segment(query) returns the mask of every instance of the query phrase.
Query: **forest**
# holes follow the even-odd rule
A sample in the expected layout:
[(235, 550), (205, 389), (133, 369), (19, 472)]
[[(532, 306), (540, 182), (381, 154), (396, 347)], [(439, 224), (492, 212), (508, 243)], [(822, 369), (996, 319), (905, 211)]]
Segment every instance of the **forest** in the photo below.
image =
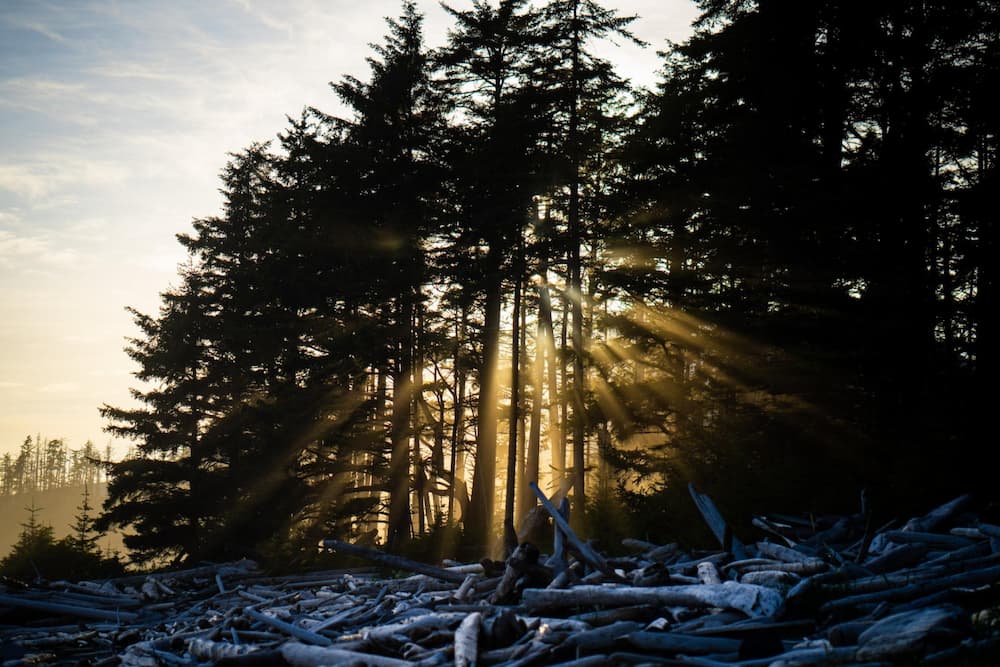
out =
[(177, 237), (189, 255), (155, 313), (132, 312), (139, 331), (126, 350), (138, 366), (137, 407), (103, 406), (110, 433), (133, 441), (134, 455), (110, 466), (109, 496), (98, 527), (128, 527), (127, 545), (134, 562), (219, 560), (250, 556), (269, 562), (308, 562), (323, 538), (380, 544), (392, 551), (487, 554), (509, 547), (536, 503), (528, 483), (570, 496), (573, 527), (584, 536), (699, 537), (686, 485), (706, 490), (739, 530), (758, 510), (855, 511), (862, 489), (876, 514), (888, 515), (960, 492), (996, 493), (989, 458), (990, 383), (996, 366), (996, 216), (998, 122), (1000, 3), (896, 0), (702, 0), (693, 37), (665, 48), (655, 90), (635, 89), (605, 58), (636, 21), (593, 0), (477, 0), (444, 5), (453, 22), (444, 46), (424, 44), (420, 8), (408, 0), (370, 53), (368, 78), (343, 77), (331, 84), (344, 113), (305, 108), (272, 140), (233, 153), (221, 175), (224, 208)]

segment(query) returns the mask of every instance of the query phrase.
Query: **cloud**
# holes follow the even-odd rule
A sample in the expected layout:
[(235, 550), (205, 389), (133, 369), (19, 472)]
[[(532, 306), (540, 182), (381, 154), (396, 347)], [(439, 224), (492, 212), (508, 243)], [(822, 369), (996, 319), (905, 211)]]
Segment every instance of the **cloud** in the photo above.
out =
[(75, 265), (81, 261), (83, 255), (73, 247), (60, 247), (54, 246), (51, 240), (44, 236), (20, 236), (0, 229), (0, 266), (9, 265), (16, 261), (25, 261), (30, 266), (35, 266), (39, 263), (52, 267)]
[(38, 388), (38, 393), (53, 394), (63, 394), (76, 392), (80, 388), (77, 382), (60, 382), (45, 385)]
[(68, 44), (69, 40), (51, 28), (39, 21), (18, 19), (10, 16), (5, 16), (5, 22), (14, 27), (33, 32), (43, 36), (52, 41), (63, 45)]
[(129, 168), (123, 164), (106, 160), (94, 159), (67, 151), (60, 153), (41, 154), (28, 160), (0, 164), (0, 190), (6, 190), (31, 200), (39, 200), (53, 192), (75, 186), (114, 186), (123, 183), (130, 174)]
[(47, 250), (47, 242), (37, 237), (20, 237), (4, 230), (0, 230), (0, 258), (7, 257), (21, 257), (37, 255)]

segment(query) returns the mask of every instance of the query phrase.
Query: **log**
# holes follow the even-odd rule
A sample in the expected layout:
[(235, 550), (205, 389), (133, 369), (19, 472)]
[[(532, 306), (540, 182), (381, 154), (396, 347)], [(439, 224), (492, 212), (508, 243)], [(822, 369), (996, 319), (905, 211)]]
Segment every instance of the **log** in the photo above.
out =
[(786, 593), (800, 581), (800, 577), (794, 573), (778, 570), (749, 571), (739, 578), (741, 583), (763, 586), (774, 589), (783, 594)]
[(817, 560), (814, 556), (811, 556), (791, 548), (776, 544), (767, 542), (758, 542), (756, 545), (758, 553), (769, 558), (782, 561), (788, 563), (794, 563), (811, 562)]
[(138, 618), (137, 614), (125, 611), (101, 609), (29, 599), (23, 597), (0, 594), (0, 606), (6, 606), (43, 612), (47, 613), (118, 622), (131, 622)]
[(709, 585), (720, 585), (722, 581), (719, 571), (715, 564), (709, 561), (705, 561), (697, 564), (697, 572), (698, 578), (702, 584)]
[(327, 647), (309, 646), (292, 642), (281, 645), (280, 651), (282, 658), (294, 667), (320, 667), (348, 663), (355, 663), (367, 665), (374, 667), (416, 667), (417, 663), (410, 661), (378, 655)]
[(877, 622), (859, 635), (859, 643), (858, 658), (864, 660), (875, 660), (910, 655), (919, 656), (957, 643), (967, 632), (968, 616), (962, 609), (954, 606), (943, 606), (932, 608), (900, 613), (889, 616)]
[(478, 659), (478, 640), (483, 616), (478, 612), (474, 612), (465, 617), (460, 624), (454, 635), (454, 655), (455, 667), (476, 667)]
[(199, 638), (189, 639), (187, 646), (187, 651), (194, 657), (200, 659), (215, 661), (225, 658), (243, 656), (259, 650), (259, 646), (249, 645), (236, 645), (228, 643), (217, 642)]
[(726, 582), (717, 586), (688, 585), (644, 588), (624, 586), (579, 586), (565, 590), (539, 589), (526, 589), (522, 595), (522, 603), (527, 609), (562, 608), (583, 605), (604, 605), (615, 606), (657, 604), (667, 606), (702, 607), (718, 607), (738, 610), (752, 617), (773, 616), (782, 603), (782, 595), (771, 589), (755, 585)]
[(942, 524), (950, 519), (967, 505), (973, 498), (969, 495), (962, 495), (936, 508), (922, 517), (912, 519), (905, 524), (902, 530), (906, 531), (927, 532), (935, 530)]
[(668, 653), (701, 654), (724, 653), (735, 653), (739, 651), (742, 641), (735, 639), (690, 635), (671, 632), (638, 631), (627, 635), (626, 640), (635, 647), (644, 650)]
[(825, 614), (836, 610), (869, 603), (877, 603), (885, 601), (902, 601), (909, 600), (953, 587), (962, 586), (973, 586), (994, 583), (1000, 579), (1000, 565), (940, 578), (878, 592), (848, 596), (827, 602), (819, 610)]
[(609, 576), (615, 576), (613, 572), (602, 557), (594, 551), (576, 535), (564, 517), (540, 489), (535, 482), (529, 482), (529, 486), (539, 499), (541, 503), (570, 543), (577, 551), (591, 566)]
[(245, 607), (242, 613), (258, 621), (264, 623), (298, 639), (319, 646), (330, 646), (333, 642), (328, 638), (311, 631), (280, 620), (262, 613), (250, 607)]
[(605, 626), (579, 632), (571, 636), (563, 643), (563, 647), (590, 651), (610, 648), (621, 638), (631, 633), (639, 631), (644, 626), (640, 623), (629, 621), (620, 621)]
[(368, 560), (390, 568), (404, 570), (424, 575), (450, 583), (462, 584), (466, 576), (462, 573), (422, 563), (403, 557), (385, 553), (374, 549), (347, 543), (334, 539), (325, 539), (319, 544), (324, 548), (331, 549), (343, 554)]
[(708, 495), (698, 492), (693, 484), (689, 484), (689, 492), (697, 508), (724, 550), (732, 553), (737, 560), (745, 559), (747, 555), (745, 548), (742, 543), (732, 532), (731, 528), (725, 521)]
[(888, 540), (895, 543), (911, 544), (916, 543), (925, 544), (935, 548), (952, 549), (964, 548), (975, 543), (968, 538), (946, 534), (899, 530), (897, 531), (887, 531), (881, 534)]

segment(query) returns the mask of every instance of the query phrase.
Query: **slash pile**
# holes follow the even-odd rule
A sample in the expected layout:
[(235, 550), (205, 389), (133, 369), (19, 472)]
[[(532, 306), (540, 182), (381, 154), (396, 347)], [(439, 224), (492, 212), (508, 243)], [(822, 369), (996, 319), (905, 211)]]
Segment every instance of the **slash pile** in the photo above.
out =
[(0, 644), (2, 666), (35, 664), (159, 666), (190, 665), (373, 665), (379, 667), (590, 665), (790, 666), (795, 665), (1000, 664), (1000, 527), (978, 521), (967, 509), (971, 499), (963, 496), (901, 526), (873, 530), (862, 514), (817, 526), (814, 522), (786, 516), (758, 517), (754, 523), (768, 538), (746, 546), (735, 537), (709, 498), (691, 488), (692, 497), (722, 548), (714, 553), (689, 553), (676, 546), (624, 540), (633, 556), (607, 558), (576, 537), (560, 510), (535, 488), (556, 529), (554, 554), (546, 559), (529, 543), (521, 543), (506, 561), (431, 566), (330, 539), (322, 546), (393, 569), (417, 573), (407, 578), (386, 578), (373, 569), (325, 572), (285, 577), (263, 577), (250, 561), (100, 582), (61, 582), (0, 592)]

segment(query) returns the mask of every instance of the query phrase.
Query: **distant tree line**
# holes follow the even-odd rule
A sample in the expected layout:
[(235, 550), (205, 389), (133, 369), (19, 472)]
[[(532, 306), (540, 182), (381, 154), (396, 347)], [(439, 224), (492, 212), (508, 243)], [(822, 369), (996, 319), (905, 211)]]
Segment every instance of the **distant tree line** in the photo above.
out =
[(140, 331), (127, 350), (139, 366), (138, 408), (104, 407), (112, 432), (136, 442), (136, 456), (115, 464), (101, 525), (130, 525), (132, 557), (219, 558), (312, 549), (319, 537), (384, 540), (393, 550), (418, 537), (461, 529), (463, 544), (482, 552), (505, 540), (536, 503), (527, 482), (571, 490), (577, 526), (598, 522), (604, 537), (625, 524), (646, 535), (684, 531), (689, 480), (702, 486), (738, 524), (763, 507), (821, 508), (852, 501), (865, 485), (885, 508), (937, 494), (991, 488), (988, 467), (977, 463), (996, 359), (996, 226), (997, 156), (1000, 2), (704, 0), (693, 38), (666, 49), (656, 90), (634, 90), (601, 55), (611, 42), (632, 40), (631, 21), (591, 0), (474, 0), (466, 10), (445, 5), (453, 23), (444, 47), (427, 49), (412, 1), (372, 52), (368, 80), (346, 77), (332, 86), (348, 113), (334, 116), (308, 107), (272, 142), (235, 153), (222, 174), (224, 209), (179, 237), (189, 257), (155, 315), (132, 311)]
[(91, 486), (107, 479), (104, 462), (111, 459), (110, 444), (106, 447), (103, 453), (89, 440), (79, 449), (71, 449), (64, 439), (46, 439), (39, 435), (34, 438), (27, 435), (16, 456), (6, 452), (0, 461), (0, 496), (35, 493), (57, 488)]
[(28, 520), (20, 525), (22, 529), (10, 552), (0, 559), (0, 576), (11, 577), (24, 581), (64, 579), (81, 579), (116, 576), (124, 573), (124, 567), (117, 554), (102, 553), (98, 543), (101, 536), (95, 529), (94, 509), (90, 504), (88, 487), (84, 486), (81, 501), (69, 534), (58, 540), (54, 538), (54, 529), (41, 521), (38, 516), (41, 510), (33, 504), (25, 509), (28, 514)]

